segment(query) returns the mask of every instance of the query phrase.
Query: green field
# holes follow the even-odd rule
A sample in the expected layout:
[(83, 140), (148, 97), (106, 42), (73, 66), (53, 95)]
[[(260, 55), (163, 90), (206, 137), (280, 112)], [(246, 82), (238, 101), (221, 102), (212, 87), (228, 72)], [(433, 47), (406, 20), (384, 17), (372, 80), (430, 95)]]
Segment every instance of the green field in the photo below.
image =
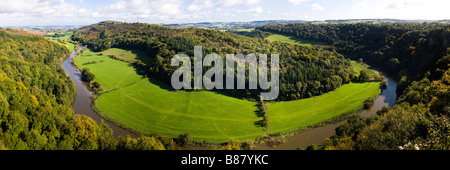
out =
[(361, 63), (357, 61), (351, 60), (351, 64), (355, 73), (356, 73), (356, 76), (358, 76), (360, 75), (360, 71), (363, 70), (369, 71), (368, 72), (371, 80), (372, 80), (378, 77), (379, 77), (379, 72), (378, 72), (375, 70), (374, 70), (368, 65), (364, 63)]
[[(176, 138), (179, 134), (190, 133), (195, 141), (221, 142), (228, 141), (232, 138), (240, 140), (253, 139), (263, 136), (267, 133), (289, 132), (304, 128), (333, 118), (340, 115), (360, 109), (365, 99), (376, 96), (379, 92), (379, 82), (361, 83), (352, 83), (344, 85), (336, 90), (317, 97), (295, 101), (279, 102), (269, 102), (267, 112), (269, 119), (269, 131), (265, 131), (256, 123), (263, 118), (256, 115), (258, 103), (226, 96), (209, 91), (192, 92), (172, 90), (171, 87), (152, 78), (141, 78), (129, 63), (112, 59), (105, 54), (112, 54), (126, 58), (133, 58), (137, 56), (130, 51), (118, 49), (113, 49), (97, 53), (87, 50), (75, 60), (78, 67), (90, 69), (96, 76), (96, 81), (100, 83), (105, 90), (111, 90), (101, 94), (94, 102), (94, 107), (101, 115), (125, 128), (145, 134), (158, 134)], [(82, 64), (94, 61), (98, 63), (84, 65)]]
[[(65, 45), (69, 50), (70, 52), (75, 51), (75, 44), (68, 42), (67, 41), (68, 40), (69, 40), (72, 35), (72, 33), (68, 33), (61, 37), (45, 37), (45, 38), (58, 43), (62, 45)], [(66, 40), (66, 41), (66, 43), (60, 42), (57, 40)], [(54, 35), (54, 33), (47, 33), (47, 35)]]
[[(65, 36), (57, 37), (45, 37), (50, 39), (65, 40), (69, 40), (73, 33), (72, 32), (68, 32), (63, 35)], [(55, 35), (55, 34), (54, 32), (50, 32), (50, 33), (45, 34), (51, 36)]]
[[(129, 85), (138, 81), (142, 79), (142, 76), (136, 73), (136, 71), (131, 64), (121, 61), (113, 59), (105, 55), (99, 55), (99, 53), (95, 53), (88, 49), (80, 55), (76, 57), (75, 64), (81, 69), (85, 68), (89, 68), (94, 75), (96, 76), (95, 80), (99, 82), (104, 90), (106, 91), (123, 87)], [(85, 64), (89, 62), (94, 62), (95, 60), (96, 64)], [(125, 51), (124, 49), (120, 51)]]
[(68, 43), (66, 44), (68, 47), (70, 52), (71, 50), (71, 52), (74, 51), (75, 51), (75, 47), (76, 45), (72, 43)]
[(110, 48), (110, 49), (100, 52), (105, 55), (114, 55), (114, 56), (123, 60), (129, 63), (133, 63), (135, 61), (140, 60), (145, 63), (149, 65), (150, 65), (152, 61), (151, 58), (146, 56), (145, 52), (137, 50), (125, 50), (117, 48)]
[(62, 43), (55, 40), (50, 40), (64, 46), (66, 46), (69, 50), (70, 52), (75, 51), (75, 44), (71, 43), (67, 42), (69, 43)]
[(250, 32), (256, 29), (254, 28), (250, 28), (246, 29), (236, 29), (236, 31), (241, 31)]
[(253, 124), (262, 119), (255, 114), (256, 107), (256, 103), (248, 101), (225, 96), (208, 91), (197, 92), (175, 91), (166, 90), (169, 88), (153, 79), (145, 79), (130, 86), (103, 94), (95, 101), (95, 105), (100, 112), (106, 117), (128, 128), (147, 134), (154, 133), (167, 136), (174, 137), (184, 133), (189, 133), (193, 136), (194, 140), (204, 140), (212, 142), (220, 142), (227, 141), (232, 138), (241, 140), (255, 138), (264, 134), (263, 129)]
[(315, 41), (307, 40), (298, 38), (293, 36), (281, 34), (279, 34), (271, 33), (273, 34), (266, 38), (266, 39), (270, 41), (279, 41), (288, 43), (293, 44), (301, 45), (305, 46), (322, 45), (326, 45), (326, 43)]
[(379, 82), (369, 82), (367, 83), (352, 83), (344, 85), (334, 91), (324, 94), (320, 96), (311, 98), (294, 101), (268, 103), (267, 114), (269, 118), (269, 131), (272, 133), (291, 131), (304, 128), (346, 113), (359, 110), (362, 105), (364, 100), (370, 97), (376, 97), (379, 93)]

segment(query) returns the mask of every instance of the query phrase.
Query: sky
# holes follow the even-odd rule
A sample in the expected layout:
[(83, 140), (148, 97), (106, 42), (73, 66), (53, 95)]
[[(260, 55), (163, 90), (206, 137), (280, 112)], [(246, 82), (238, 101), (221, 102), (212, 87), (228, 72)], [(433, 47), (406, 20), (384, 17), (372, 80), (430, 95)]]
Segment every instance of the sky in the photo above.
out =
[(0, 26), (29, 26), (52, 25), (86, 25), (108, 20), (162, 24), (179, 23), (216, 22), (271, 20), (302, 20), (311, 21), (337, 19), (409, 19), (432, 20), (450, 19), (450, 0), (328, 0), (0, 0)]

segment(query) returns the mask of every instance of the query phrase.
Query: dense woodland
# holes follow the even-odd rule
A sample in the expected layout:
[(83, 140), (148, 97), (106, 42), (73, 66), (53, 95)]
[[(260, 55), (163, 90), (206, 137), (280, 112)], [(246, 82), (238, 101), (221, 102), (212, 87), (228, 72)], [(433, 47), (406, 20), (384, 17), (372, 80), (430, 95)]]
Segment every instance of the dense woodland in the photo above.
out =
[[(362, 58), (366, 62), (371, 65), (378, 67), (398, 78), (405, 76), (409, 79), (420, 79), (422, 73), (429, 71), (431, 66), (437, 62), (440, 58), (446, 52), (446, 48), (441, 48), (448, 45), (443, 37), (435, 36), (449, 27), (448, 24), (431, 23), (375, 24), (364, 24), (361, 23), (357, 24), (270, 24), (255, 28), (258, 30), (291, 35), (304, 39), (319, 41), (327, 43), (340, 53), (355, 60)], [(441, 27), (445, 29), (436, 29)], [(405, 90), (402, 87), (400, 91)]]
[(450, 124), (449, 120), (450, 112), (450, 94), (449, 90), (450, 84), (450, 25), (434, 23), (410, 24), (285, 24), (271, 24), (257, 28), (264, 31), (289, 34), (301, 38), (326, 42), (339, 52), (354, 58), (362, 58), (367, 62), (383, 69), (395, 76), (399, 80), (397, 104), (390, 109), (385, 108), (376, 115), (369, 118), (364, 118), (356, 116), (343, 125), (336, 129), (336, 134), (323, 145), (323, 149), (450, 149)]
[(272, 34), (269, 32), (267, 32), (259, 30), (253, 30), (251, 31), (228, 31), (228, 32), (240, 35), (246, 36), (248, 37), (259, 38), (263, 39), (268, 37)]
[[(170, 79), (172, 74), (177, 68), (170, 65), (172, 57), (176, 54), (184, 53), (190, 56), (193, 62), (193, 56), (194, 46), (202, 46), (203, 56), (212, 53), (216, 53), (223, 57), (227, 54), (237, 54), (241, 53), (245, 55), (252, 53), (256, 55), (261, 54), (280, 54), (280, 94), (277, 100), (292, 100), (316, 96), (333, 90), (350, 81), (354, 78), (354, 74), (350, 66), (350, 61), (335, 51), (331, 51), (326, 47), (307, 47), (278, 42), (271, 42), (261, 39), (247, 37), (225, 32), (200, 28), (172, 28), (156, 25), (137, 23), (124, 23), (108, 21), (93, 25), (83, 27), (73, 35), (72, 39), (87, 45), (93, 50), (100, 51), (113, 47), (131, 49), (137, 49), (147, 52), (148, 56), (152, 58), (151, 63), (135, 63), (141, 68), (148, 68), (149, 75), (155, 77), (164, 82), (170, 84)], [(258, 96), (262, 90), (229, 90), (228, 93), (236, 97), (260, 100)], [(203, 67), (204, 72), (210, 68)]]
[(22, 31), (0, 28), (0, 150), (6, 149), (17, 150), (52, 150), (57, 149), (61, 150), (108, 149), (173, 149), (175, 144), (171, 139), (159, 137), (144, 137), (138, 138), (122, 137), (115, 139), (112, 135), (112, 130), (104, 123), (99, 124), (89, 117), (82, 115), (73, 115), (72, 104), (76, 87), (60, 65), (61, 60), (69, 54), (69, 50), (63, 46), (45, 39), (40, 36), (32, 35)]

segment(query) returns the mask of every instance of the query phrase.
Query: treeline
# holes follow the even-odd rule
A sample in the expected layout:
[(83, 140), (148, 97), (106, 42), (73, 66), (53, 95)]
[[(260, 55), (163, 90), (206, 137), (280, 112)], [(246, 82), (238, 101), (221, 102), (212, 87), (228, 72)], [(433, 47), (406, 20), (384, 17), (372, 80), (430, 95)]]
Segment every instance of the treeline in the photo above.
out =
[(228, 31), (228, 32), (240, 35), (246, 36), (248, 37), (259, 38), (263, 39), (268, 37), (272, 34), (269, 32), (267, 32), (259, 30), (252, 30), (250, 31)]
[[(241, 53), (245, 55), (252, 53), (256, 55), (261, 54), (280, 54), (280, 94), (277, 100), (294, 100), (319, 95), (335, 89), (343, 84), (348, 83), (351, 79), (353, 72), (350, 68), (350, 62), (341, 55), (335, 51), (329, 51), (328, 48), (316, 47), (306, 47), (278, 42), (271, 42), (264, 40), (213, 30), (197, 28), (187, 28), (179, 29), (147, 24), (136, 23), (103, 22), (89, 26), (83, 27), (73, 35), (72, 39), (90, 46), (93, 50), (100, 51), (113, 47), (129, 49), (138, 49), (147, 52), (148, 56), (152, 58), (151, 63), (140, 63), (138, 67), (143, 67), (147, 66), (149, 75), (169, 84), (172, 73), (178, 68), (170, 66), (171, 59), (175, 54), (184, 53), (188, 55), (193, 59), (194, 46), (202, 46), (202, 52), (204, 56), (211, 53), (215, 53), (225, 57), (225, 54), (237, 54)], [(225, 92), (233, 96), (241, 98), (250, 98), (259, 100), (258, 96), (262, 90), (227, 90)], [(208, 68), (203, 68), (205, 73)], [(246, 79), (248, 85), (248, 76)]]
[(138, 138), (122, 137), (115, 139), (112, 135), (112, 130), (104, 123), (99, 124), (87, 116), (73, 114), (72, 105), (75, 87), (70, 78), (66, 74), (60, 64), (61, 59), (69, 54), (68, 48), (38, 36), (29, 34), (25, 32), (11, 29), (0, 29), (0, 149), (21, 150), (49, 150), (115, 149), (174, 149), (176, 145), (172, 139), (160, 137), (144, 137)]
[(422, 24), (303, 24), (269, 25), (259, 27), (259, 30), (285, 33), (308, 39), (323, 41), (329, 44), (338, 51), (355, 58), (362, 58), (367, 62), (375, 65), (387, 71), (399, 79), (398, 90), (398, 100), (392, 108), (382, 108), (377, 115), (367, 118), (356, 116), (337, 128), (336, 134), (319, 147), (319, 149), (358, 149), (362, 150), (395, 149), (450, 149), (450, 123), (449, 119), (450, 113), (450, 94), (449, 90), (450, 84), (450, 24), (424, 23)]

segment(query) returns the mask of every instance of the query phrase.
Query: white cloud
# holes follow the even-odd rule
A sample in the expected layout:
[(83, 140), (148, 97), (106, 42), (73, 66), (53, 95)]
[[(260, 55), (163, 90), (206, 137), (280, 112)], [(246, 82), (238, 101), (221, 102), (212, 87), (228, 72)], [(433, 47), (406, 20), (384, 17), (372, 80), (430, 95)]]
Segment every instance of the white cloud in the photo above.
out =
[(229, 11), (237, 13), (262, 13), (263, 11), (264, 10), (260, 7), (255, 7), (257, 8), (252, 8), (244, 10), (234, 8), (230, 9), (225, 10), (228, 11)]
[[(207, 9), (214, 8), (216, 8), (214, 10), (218, 12), (225, 12), (227, 13), (221, 15), (224, 16), (233, 16), (228, 12), (237, 13), (253, 13), (258, 14), (263, 12), (263, 10), (260, 6), (256, 7), (247, 9), (242, 9), (242, 7), (247, 6), (258, 4), (261, 0), (220, 0), (216, 1), (208, 0), (202, 1), (204, 0), (195, 0), (195, 1), (188, 5), (186, 8), (187, 11), (192, 12), (199, 13)], [(212, 13), (208, 13), (205, 17), (210, 17)], [(234, 8), (234, 6), (239, 6), (239, 8)], [(191, 17), (196, 18), (196, 14)]]
[(248, 12), (255, 13), (259, 13), (263, 12), (262, 8), (260, 7), (255, 7), (257, 8), (253, 8), (246, 11)]
[(100, 10), (115, 12), (122, 12), (126, 10), (128, 5), (125, 1), (117, 1), (119, 2), (100, 8)]
[(0, 25), (10, 26), (15, 25), (40, 25), (89, 24), (105, 20), (115, 20), (129, 22), (168, 23), (215, 21), (231, 21), (250, 20), (273, 19), (303, 19), (307, 20), (322, 19), (373, 18), (416, 19), (450, 19), (450, 14), (447, 9), (450, 5), (450, 1), (438, 0), (381, 0), (377, 1), (359, 0), (340, 2), (332, 1), (325, 6), (324, 2), (309, 0), (288, 0), (283, 3), (276, 3), (259, 0), (103, 0), (99, 6), (93, 6), (90, 2), (83, 0), (0, 0)]
[(77, 15), (81, 16), (82, 17), (88, 17), (92, 15), (92, 11), (84, 8), (81, 8), (77, 10)]
[(311, 5), (311, 10), (314, 11), (322, 11), (325, 9), (323, 7), (316, 3)]
[(198, 11), (209, 8), (214, 7), (215, 4), (210, 0), (200, 1), (202, 0), (196, 0), (191, 4), (187, 7), (188, 12), (189, 11)]
[(404, 0), (406, 1), (394, 1), (389, 3), (386, 8), (391, 9), (406, 9), (418, 7), (423, 7), (427, 5), (429, 3), (433, 4), (433, 2), (428, 2), (418, 1), (410, 0), (408, 1)]
[(397, 4), (393, 3), (391, 3), (386, 7), (389, 9), (397, 9), (398, 8)]
[(160, 0), (156, 1), (152, 1), (151, 6), (152, 7), (156, 8), (156, 10), (158, 14), (169, 15), (176, 15), (181, 14), (182, 10), (180, 8), (183, 1), (179, 0)]
[(296, 15), (292, 13), (284, 13), (284, 16), (288, 17), (292, 17)]
[(295, 5), (299, 5), (305, 2), (311, 1), (309, 0), (288, 0), (288, 2), (294, 4)]
[(448, 12), (448, 8), (450, 5), (450, 1), (446, 0), (429, 0), (425, 1), (421, 0), (388, 0), (384, 3), (378, 4), (370, 4), (370, 6), (367, 10), (374, 8), (372, 13), (376, 13), (374, 18), (386, 18), (407, 19), (450, 19), (450, 13)]
[(186, 18), (187, 14), (183, 14), (182, 6), (183, 0), (154, 0), (150, 1), (146, 0), (131, 0), (127, 1), (123, 0), (119, 0), (112, 4), (98, 8), (95, 12), (92, 13), (92, 17), (100, 18), (115, 19), (124, 20), (147, 19), (159, 19), (182, 18)]
[(72, 3), (68, 3), (63, 0), (2, 0), (0, 3), (0, 13), (21, 13), (27, 15), (38, 17), (69, 17), (74, 15), (68, 11), (77, 8)]
[(242, 1), (240, 0), (219, 0), (218, 3), (219, 5), (224, 7), (228, 7), (236, 5), (241, 4)]
[(260, 2), (260, 0), (245, 0), (243, 3), (243, 5), (251, 5), (256, 4)]
[(92, 14), (92, 17), (97, 18), (102, 17), (100, 13), (96, 11)]
[(218, 0), (217, 5), (217, 6), (224, 7), (229, 7), (239, 5), (252, 5), (256, 4), (260, 2), (260, 0)]
[(362, 10), (368, 8), (368, 4), (365, 2), (359, 2), (351, 7), (353, 8), (351, 9), (356, 10)]

